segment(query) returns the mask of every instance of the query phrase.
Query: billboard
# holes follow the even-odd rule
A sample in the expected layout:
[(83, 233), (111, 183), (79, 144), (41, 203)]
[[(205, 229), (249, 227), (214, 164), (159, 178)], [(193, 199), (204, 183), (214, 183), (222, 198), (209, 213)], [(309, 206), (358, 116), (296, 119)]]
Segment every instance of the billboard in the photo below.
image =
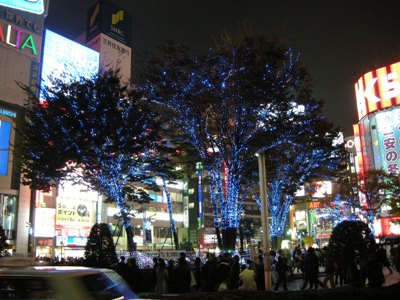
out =
[(44, 13), (45, 9), (45, 5), (44, 0), (0, 0), (0, 6), (10, 7), (11, 8), (24, 11), (31, 13), (40, 15)]
[(360, 121), (365, 115), (370, 113), (395, 106), (400, 104), (400, 62), (398, 62), (369, 72), (365, 74), (359, 79), (355, 85), (355, 89), (357, 101), (358, 116)]
[(400, 162), (400, 108), (394, 109), (377, 113), (375, 117), (376, 121), (377, 136), (378, 140), (381, 165), (383, 169), (387, 172), (392, 173), (399, 173)]
[(106, 70), (113, 69), (119, 69), (122, 81), (126, 83), (130, 81), (131, 73), (131, 48), (115, 40), (104, 34), (100, 34), (87, 43), (88, 47), (95, 50), (99, 52), (100, 56), (100, 71), (102, 72)]
[(332, 194), (332, 182), (330, 181), (317, 181), (311, 183), (312, 189), (313, 190), (312, 195), (313, 198), (323, 198)]
[(60, 78), (67, 80), (74, 80), (80, 77), (90, 77), (98, 73), (99, 65), (99, 53), (91, 49), (55, 33), (49, 30), (45, 30), (45, 38), (42, 65), (42, 79), (41, 86), (49, 86), (50, 84), (49, 78), (53, 77)]
[(55, 234), (55, 221), (56, 209), (52, 208), (45, 208), (39, 207), (35, 209), (35, 215), (34, 236), (37, 237), (46, 237), (53, 238)]
[(101, 0), (90, 8), (88, 12), (87, 25), (87, 34), (86, 41), (89, 41), (101, 33), (105, 34), (111, 38), (125, 45), (130, 46), (131, 42), (131, 17), (129, 13), (109, 1)]
[(10, 144), (11, 124), (10, 122), (5, 122), (7, 121), (0, 120), (0, 175), (2, 175), (6, 176), (8, 172), (8, 160)]

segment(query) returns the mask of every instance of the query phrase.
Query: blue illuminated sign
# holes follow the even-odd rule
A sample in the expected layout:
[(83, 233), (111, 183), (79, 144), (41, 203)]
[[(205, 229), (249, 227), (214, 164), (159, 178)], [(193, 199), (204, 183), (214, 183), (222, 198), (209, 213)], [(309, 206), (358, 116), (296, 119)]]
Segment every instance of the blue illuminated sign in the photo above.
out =
[(0, 175), (7, 175), (8, 165), (9, 143), (10, 143), (11, 123), (9, 122), (4, 121), (0, 120)]
[(400, 107), (389, 111), (380, 112), (376, 115), (378, 138), (381, 158), (382, 164), (382, 168), (389, 173), (400, 173)]
[(28, 12), (35, 14), (39, 14), (40, 15), (44, 13), (44, 0), (0, 0), (0, 6), (4, 6), (19, 10), (25, 11)]

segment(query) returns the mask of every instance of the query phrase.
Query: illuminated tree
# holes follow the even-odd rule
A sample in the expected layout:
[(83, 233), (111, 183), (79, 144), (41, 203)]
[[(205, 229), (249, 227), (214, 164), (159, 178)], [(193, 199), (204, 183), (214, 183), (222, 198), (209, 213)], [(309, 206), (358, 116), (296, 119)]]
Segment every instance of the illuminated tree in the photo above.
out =
[(22, 171), (24, 183), (38, 190), (48, 190), (52, 187), (57, 187), (63, 180), (71, 180), (88, 186), (104, 195), (107, 201), (115, 202), (120, 210), (124, 227), (126, 231), (129, 250), (133, 250), (133, 241), (130, 220), (131, 202), (148, 202), (150, 198), (145, 189), (158, 190), (154, 176), (167, 160), (166, 156), (155, 155), (166, 150), (165, 144), (158, 130), (157, 115), (148, 108), (141, 100), (142, 96), (138, 91), (121, 84), (118, 72), (108, 72), (88, 79), (83, 77), (71, 82), (65, 82), (61, 79), (53, 79), (51, 87), (47, 87), (42, 91), (43, 103), (25, 87), (30, 99), (26, 107), (26, 121), (20, 133), (22, 137)]
[(111, 232), (107, 224), (103, 223), (94, 224), (89, 234), (85, 248), (84, 256), (85, 260), (85, 265), (91, 267), (106, 268), (110, 268), (114, 264), (118, 262), (116, 251), (114, 243)]
[(341, 181), (339, 192), (335, 196), (336, 201), (340, 201), (344, 206), (349, 207), (352, 213), (356, 215), (362, 220), (367, 223), (373, 233), (374, 233), (374, 224), (377, 218), (382, 216), (383, 209), (390, 213), (391, 207), (395, 208), (394, 212), (396, 211), (396, 207), (400, 207), (400, 184), (398, 175), (385, 172), (384, 170), (368, 170), (361, 174), (351, 174)]
[(245, 164), (249, 160), (254, 160), (255, 151), (272, 149), (282, 144), (289, 144), (290, 139), (296, 135), (298, 124), (304, 120), (302, 116), (319, 106), (319, 102), (312, 98), (308, 75), (291, 49), (280, 43), (244, 30), (238, 37), (233, 37), (228, 34), (224, 35), (214, 48), (210, 48), (207, 53), (196, 56), (189, 56), (186, 47), (167, 44), (163, 46), (161, 58), (153, 58), (142, 76), (147, 100), (164, 112), (165, 119), (186, 135), (187, 139), (198, 152), (211, 181), (210, 185), (214, 216), (214, 223), (217, 233), (222, 232), (223, 248), (230, 249), (234, 247), (240, 218), (241, 208), (240, 192)]
[[(315, 180), (333, 180), (338, 170), (341, 170), (344, 157), (344, 146), (338, 143), (340, 135), (336, 128), (331, 124), (321, 112), (322, 105), (315, 105), (311, 107), (307, 107), (308, 113), (297, 116), (303, 120), (297, 123), (296, 131), (293, 135), (287, 142), (283, 142), (277, 147), (265, 150), (266, 162), (266, 168), (269, 215), (271, 219), (269, 232), (272, 240), (272, 244), (274, 248), (278, 247), (277, 239), (285, 236), (285, 231), (290, 207), (294, 201), (295, 193), (308, 182)], [(257, 191), (252, 188), (253, 196), (261, 212), (261, 203)]]
[(331, 235), (328, 246), (327, 254), (331, 258), (344, 270), (344, 275), (354, 268), (353, 264), (355, 263), (356, 259), (368, 254), (370, 249), (373, 249), (375, 245), (375, 239), (370, 229), (366, 223), (359, 221), (343, 221), (334, 228)]

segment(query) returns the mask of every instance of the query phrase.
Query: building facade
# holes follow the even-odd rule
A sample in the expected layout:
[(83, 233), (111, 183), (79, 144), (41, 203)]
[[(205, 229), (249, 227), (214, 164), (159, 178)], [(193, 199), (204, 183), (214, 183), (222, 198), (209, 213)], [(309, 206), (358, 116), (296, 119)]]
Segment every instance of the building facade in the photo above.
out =
[[(382, 169), (389, 173), (400, 174), (400, 65), (400, 61), (390, 65), (379, 68), (366, 73), (355, 83), (355, 90), (357, 102), (358, 115), (359, 123), (353, 126), (355, 139), (355, 144), (357, 153), (356, 158), (358, 172), (362, 174), (367, 170), (374, 169)], [(400, 217), (392, 216), (388, 210), (378, 219), (375, 228), (376, 236), (382, 239), (400, 236), (400, 225), (392, 222), (393, 219), (400, 219)]]
[(0, 130), (0, 223), (5, 231), (7, 241), (13, 252), (27, 253), (30, 243), (29, 237), (32, 232), (31, 216), (32, 218), (31, 201), (32, 197), (30, 189), (20, 184), (20, 163), (18, 157), (18, 135), (15, 127), (24, 119), (23, 110), (26, 94), (18, 84), (27, 85), (33, 92), (37, 93), (40, 80), (40, 68), (41, 62), (44, 19), (48, 8), (48, 1), (37, 1), (37, 3), (29, 3), (25, 1), (13, 1), (1, 0), (0, 5)]

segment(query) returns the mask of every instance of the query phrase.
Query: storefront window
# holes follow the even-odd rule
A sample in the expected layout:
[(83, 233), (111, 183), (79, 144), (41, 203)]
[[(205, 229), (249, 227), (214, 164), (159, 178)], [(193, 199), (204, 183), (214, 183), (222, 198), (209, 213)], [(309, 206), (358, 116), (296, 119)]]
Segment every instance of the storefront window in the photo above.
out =
[(0, 195), (1, 206), (0, 217), (2, 226), (5, 232), (5, 235), (8, 240), (11, 240), (15, 238), (15, 229), (16, 217), (15, 219), (16, 211), (16, 198), (15, 196), (7, 195)]

